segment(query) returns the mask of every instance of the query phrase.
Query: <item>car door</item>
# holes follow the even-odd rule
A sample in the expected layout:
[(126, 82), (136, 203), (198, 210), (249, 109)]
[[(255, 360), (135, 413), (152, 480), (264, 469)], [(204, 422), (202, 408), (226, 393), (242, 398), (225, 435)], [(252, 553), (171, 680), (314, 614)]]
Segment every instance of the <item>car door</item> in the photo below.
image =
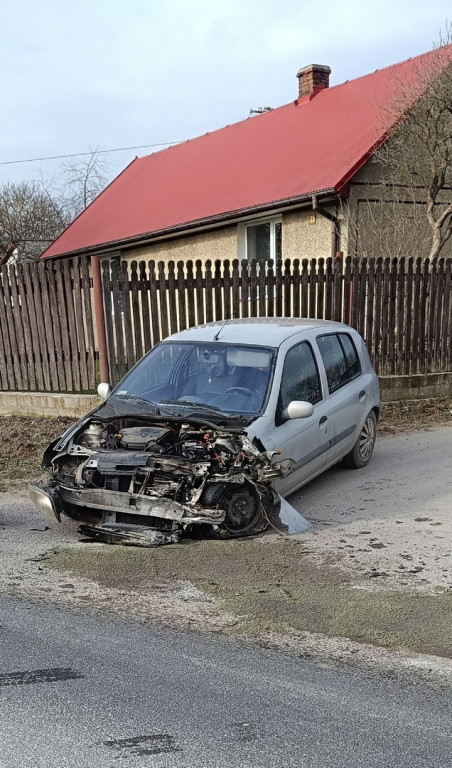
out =
[[(308, 341), (302, 341), (289, 349), (286, 353), (279, 387), (279, 393), (274, 415), (274, 428), (266, 435), (265, 444), (266, 449), (281, 451), (281, 459), (291, 458), (295, 463), (289, 475), (277, 481), (275, 488), (283, 495), (290, 493), (309, 479), (320, 473), (325, 465), (329, 442), (329, 432), (330, 428), (326, 404), (322, 395), (321, 379), (317, 362), (311, 346)], [(294, 400), (310, 402), (314, 405), (314, 411), (311, 417), (295, 419), (287, 419), (284, 414), (289, 403)]]
[(333, 464), (352, 448), (356, 440), (363, 414), (367, 394), (364, 386), (360, 360), (354, 343), (351, 334), (345, 332), (341, 333), (325, 334), (318, 336), (316, 340), (324, 366), (328, 396), (328, 415), (330, 426), (330, 444), (326, 459), (326, 465)]

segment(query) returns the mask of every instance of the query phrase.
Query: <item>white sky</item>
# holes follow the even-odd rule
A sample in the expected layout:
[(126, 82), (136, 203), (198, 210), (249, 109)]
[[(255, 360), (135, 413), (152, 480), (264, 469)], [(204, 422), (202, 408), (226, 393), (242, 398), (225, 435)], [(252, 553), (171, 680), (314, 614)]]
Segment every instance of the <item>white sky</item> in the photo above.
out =
[[(155, 144), (184, 140), (248, 117), (250, 108), (281, 105), (297, 98), (297, 70), (310, 63), (330, 65), (332, 86), (431, 49), (452, 14), (451, 0), (263, 0), (62, 0), (0, 0), (0, 23), (1, 33), (0, 66), (1, 78), (0, 183), (38, 178), (40, 170), (49, 175), (64, 161), (5, 164), (7, 162), (45, 156)], [(110, 153), (111, 175), (115, 175), (136, 156), (156, 151), (150, 148)]]

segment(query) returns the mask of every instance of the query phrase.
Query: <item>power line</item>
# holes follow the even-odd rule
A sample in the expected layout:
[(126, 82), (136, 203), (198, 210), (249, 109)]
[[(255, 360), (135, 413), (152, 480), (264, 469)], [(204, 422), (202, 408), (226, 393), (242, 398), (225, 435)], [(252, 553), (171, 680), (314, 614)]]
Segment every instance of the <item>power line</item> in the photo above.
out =
[(78, 157), (96, 154), (100, 154), (124, 151), (128, 151), (147, 148), (151, 148), (163, 146), (170, 146), (183, 142), (179, 141), (175, 141), (171, 142), (164, 142), (147, 145), (141, 145), (129, 147), (125, 147), (102, 150), (96, 150), (88, 152), (84, 152), (60, 155), (8, 161), (0, 161), (0, 165), (18, 164), (42, 161), (60, 159), (64, 159), (74, 157)]

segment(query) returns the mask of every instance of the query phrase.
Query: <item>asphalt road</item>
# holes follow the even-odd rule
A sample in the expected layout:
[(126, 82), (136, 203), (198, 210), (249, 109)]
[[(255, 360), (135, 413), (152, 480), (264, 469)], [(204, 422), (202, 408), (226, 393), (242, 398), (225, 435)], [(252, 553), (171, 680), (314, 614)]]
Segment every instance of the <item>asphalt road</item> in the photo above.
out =
[(437, 509), (450, 511), (452, 504), (452, 474), (451, 469), (452, 447), (452, 429), (450, 425), (417, 432), (400, 433), (393, 436), (378, 436), (375, 450), (369, 465), (363, 469), (349, 470), (337, 465), (290, 496), (290, 503), (304, 514), (316, 525), (324, 522), (344, 524), (351, 518), (365, 520), (393, 518), (395, 514), (419, 515), (433, 512)]
[(83, 768), (169, 766), (189, 768), (290, 768), (440, 768), (452, 765), (452, 704), (449, 689), (323, 665), (261, 649), (237, 645), (223, 638), (199, 637), (122, 620), (83, 615), (6, 596), (0, 597), (0, 764), (2, 768)]

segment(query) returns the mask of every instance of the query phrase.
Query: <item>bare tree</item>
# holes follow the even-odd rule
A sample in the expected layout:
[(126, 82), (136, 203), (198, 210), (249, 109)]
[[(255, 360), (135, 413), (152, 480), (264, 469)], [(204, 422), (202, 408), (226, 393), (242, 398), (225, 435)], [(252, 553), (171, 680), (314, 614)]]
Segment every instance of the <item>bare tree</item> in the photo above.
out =
[(394, 97), (388, 102), (380, 105), (382, 124), (391, 126), (386, 132), (385, 141), (375, 152), (360, 176), (359, 202), (351, 200), (343, 206), (342, 214), (348, 223), (349, 253), (354, 251), (360, 255), (383, 255), (400, 256), (409, 253), (437, 257), (452, 237), (452, 26), (446, 24), (446, 32), (439, 45), (419, 59), (411, 78), (393, 83)]
[(56, 175), (50, 179), (41, 174), (40, 181), (5, 184), (0, 188), (0, 266), (14, 259), (35, 260), (71, 222), (105, 187), (107, 180), (107, 165), (104, 154), (94, 150), (82, 158), (74, 158), (68, 161)]
[(342, 201), (340, 205), (340, 219), (347, 224), (343, 233), (347, 239), (343, 244), (344, 249), (350, 254), (369, 257), (389, 256), (397, 258), (408, 255), (429, 255), (431, 248), (431, 235), (426, 214), (426, 203), (417, 187), (386, 180), (374, 181), (359, 188), (359, 200)]
[[(420, 245), (427, 238), (429, 246), (428, 255), (432, 258), (438, 256), (452, 235), (452, 44), (452, 25), (446, 25), (446, 33), (438, 45), (430, 54), (420, 58), (411, 82), (397, 82), (397, 96), (385, 109), (394, 123), (386, 141), (375, 155), (375, 160), (382, 167), (386, 198), (385, 212), (386, 220), (392, 216), (392, 225), (406, 241), (402, 219), (408, 224), (412, 238)], [(399, 190), (399, 196), (393, 194), (395, 190)]]
[(38, 182), (23, 182), (17, 184), (9, 183), (0, 187), (0, 266), (13, 257), (28, 260), (35, 260), (60, 233), (64, 227), (64, 213), (61, 205), (44, 191)]
[(108, 165), (106, 159), (106, 155), (97, 149), (93, 150), (90, 149), (90, 153), (83, 157), (75, 157), (68, 160), (63, 166), (59, 176), (60, 182), (59, 187), (61, 191), (60, 197), (65, 209), (66, 218), (72, 220), (84, 210), (106, 186), (108, 179)]

